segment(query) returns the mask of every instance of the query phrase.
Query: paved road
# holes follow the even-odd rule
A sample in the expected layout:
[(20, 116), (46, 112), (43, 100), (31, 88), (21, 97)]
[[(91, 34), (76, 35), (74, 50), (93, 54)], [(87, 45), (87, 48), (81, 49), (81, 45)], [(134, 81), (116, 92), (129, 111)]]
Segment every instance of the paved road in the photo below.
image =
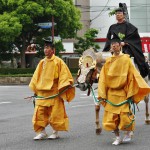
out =
[[(60, 135), (61, 138), (56, 140), (50, 140), (34, 141), (33, 138), (36, 135), (32, 129), (32, 125), (31, 120), (33, 112), (33, 104), (26, 101), (23, 98), (32, 95), (32, 93), (27, 86), (0, 86), (0, 150), (61, 150), (120, 150), (128, 149), (133, 150), (150, 150), (150, 125), (145, 125), (144, 120), (144, 113), (145, 115), (144, 106), (145, 106), (143, 102), (139, 104), (140, 112), (136, 112), (136, 131), (134, 137), (133, 142), (129, 144), (124, 144), (117, 146), (112, 146), (111, 144), (114, 136), (112, 132), (107, 132), (103, 130), (100, 136), (95, 135), (95, 118), (94, 105), (92, 97), (87, 97), (86, 92), (82, 92), (77, 89), (76, 92), (76, 96), (74, 100), (70, 104), (66, 103), (66, 108), (68, 115), (70, 119), (70, 132), (61, 132)], [(47, 127), (46, 130), (49, 135), (52, 130), (50, 127)], [(101, 111), (100, 119), (102, 119), (103, 108)]]

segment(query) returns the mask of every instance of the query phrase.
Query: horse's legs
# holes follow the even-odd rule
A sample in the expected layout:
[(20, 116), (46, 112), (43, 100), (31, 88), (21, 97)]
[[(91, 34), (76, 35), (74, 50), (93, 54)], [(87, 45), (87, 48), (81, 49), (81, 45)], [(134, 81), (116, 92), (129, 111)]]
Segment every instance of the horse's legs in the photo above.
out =
[(145, 122), (146, 124), (150, 124), (149, 111), (149, 105), (148, 107), (149, 101), (149, 95), (147, 95), (147, 97), (146, 95), (144, 99), (146, 108), (146, 113), (145, 116), (146, 114)]
[(102, 129), (100, 126), (99, 118), (100, 106), (101, 105), (95, 105), (95, 109), (96, 117), (96, 123), (95, 121), (96, 125), (96, 134), (99, 135), (101, 133)]

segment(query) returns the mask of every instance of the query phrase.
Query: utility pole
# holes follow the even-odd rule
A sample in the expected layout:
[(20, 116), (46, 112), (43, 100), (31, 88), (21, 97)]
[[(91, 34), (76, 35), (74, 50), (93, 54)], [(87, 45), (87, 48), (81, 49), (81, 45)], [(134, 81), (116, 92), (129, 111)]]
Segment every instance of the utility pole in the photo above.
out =
[(54, 16), (52, 16), (52, 27), (51, 31), (52, 35), (52, 42), (54, 42)]
[[(51, 30), (52, 34), (52, 43), (54, 43), (54, 16), (52, 14), (52, 32)], [(55, 53), (55, 47), (54, 49), (54, 55)]]
[[(51, 17), (52, 23), (51, 33), (52, 39), (52, 43), (54, 43), (54, 17), (52, 13), (52, 19)], [(54, 2), (54, 0), (52, 0), (52, 5)], [(55, 47), (54, 49), (54, 55), (55, 53)]]
[[(52, 14), (52, 27), (51, 31), (52, 35), (52, 42), (54, 42), (54, 16)], [(54, 2), (54, 0), (52, 0), (52, 5)]]

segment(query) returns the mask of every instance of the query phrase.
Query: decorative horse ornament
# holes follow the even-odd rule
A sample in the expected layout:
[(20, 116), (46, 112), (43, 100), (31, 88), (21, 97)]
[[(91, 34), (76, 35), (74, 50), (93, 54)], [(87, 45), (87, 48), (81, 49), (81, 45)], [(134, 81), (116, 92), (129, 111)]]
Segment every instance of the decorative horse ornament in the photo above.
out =
[[(98, 82), (98, 77), (101, 69), (105, 60), (100, 52), (96, 53), (95, 54), (94, 49), (90, 48), (90, 49), (84, 51), (82, 57), (80, 57), (79, 62), (79, 70), (77, 76), (77, 80), (76, 78), (78, 85), (77, 87), (82, 91), (86, 91), (88, 89), (87, 97), (88, 95), (89, 97), (91, 90), (92, 85), (94, 82)], [(96, 134), (100, 134), (102, 129), (101, 129), (99, 121), (99, 115), (100, 105), (97, 103), (96, 105), (95, 103), (96, 120)]]

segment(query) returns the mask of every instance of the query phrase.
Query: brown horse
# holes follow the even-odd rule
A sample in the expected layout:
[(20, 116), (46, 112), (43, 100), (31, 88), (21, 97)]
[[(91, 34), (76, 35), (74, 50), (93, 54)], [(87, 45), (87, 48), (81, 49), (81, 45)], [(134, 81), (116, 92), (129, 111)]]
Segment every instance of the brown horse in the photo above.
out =
[[(89, 49), (85, 51), (84, 50), (82, 57), (80, 57), (79, 62), (79, 69), (77, 77), (77, 81), (78, 85), (77, 87), (82, 91), (84, 91), (88, 90), (87, 96), (89, 96), (91, 91), (92, 84), (95, 82), (98, 82), (98, 78), (100, 71), (102, 67), (105, 62), (105, 58), (111, 55), (111, 53), (110, 52), (100, 53), (95, 53), (93, 49)], [(95, 107), (96, 121), (95, 120), (96, 128), (96, 134), (99, 135), (101, 133), (102, 129), (100, 125), (99, 116), (100, 109), (100, 105), (99, 103), (95, 103)], [(146, 124), (150, 124), (149, 111), (148, 106), (149, 100), (149, 96), (146, 96), (144, 99), (146, 106), (145, 122)]]
[[(89, 96), (91, 91), (91, 86), (92, 86), (94, 82), (98, 82), (98, 76), (103, 65), (105, 61), (101, 53), (95, 53), (93, 49), (89, 49), (85, 51), (84, 50), (82, 57), (80, 57), (79, 62), (79, 69), (77, 77), (77, 81), (78, 85), (77, 87), (82, 91), (84, 91), (88, 90), (87, 96)], [(100, 108), (100, 104), (96, 103), (98, 104), (95, 104), (96, 121), (95, 120), (96, 126), (96, 134), (100, 134), (102, 129), (100, 126), (99, 117)]]

